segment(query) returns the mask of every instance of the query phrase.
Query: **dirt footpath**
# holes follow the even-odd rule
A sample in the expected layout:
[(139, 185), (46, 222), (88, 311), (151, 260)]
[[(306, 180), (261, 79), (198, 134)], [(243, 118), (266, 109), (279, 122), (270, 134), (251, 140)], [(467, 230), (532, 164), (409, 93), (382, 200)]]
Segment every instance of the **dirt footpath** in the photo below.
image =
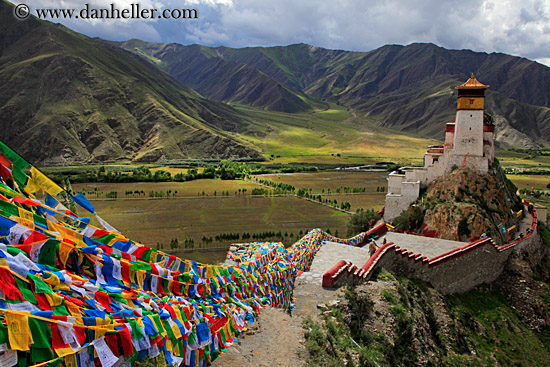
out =
[(295, 303), (295, 308), (291, 315), (281, 310), (268, 307), (263, 309), (258, 319), (250, 328), (248, 332), (240, 336), (233, 346), (229, 347), (227, 353), (213, 363), (214, 367), (228, 366), (233, 367), (279, 366), (300, 367), (305, 365), (306, 354), (302, 329), (302, 323), (305, 318), (312, 317), (316, 322), (320, 313), (319, 304), (329, 304), (343, 294), (343, 289), (324, 289), (321, 285), (322, 275), (341, 259), (345, 259), (361, 265), (368, 259), (369, 254), (367, 249), (332, 243), (326, 243), (318, 252), (313, 261), (309, 272), (305, 272), (296, 278), (294, 291)]
[(320, 312), (317, 305), (322, 303), (326, 304), (335, 299), (341, 291), (323, 289), (320, 284), (312, 284), (298, 277), (293, 295), (296, 297), (295, 310), (290, 315), (282, 310), (269, 307), (263, 309), (258, 319), (252, 324), (247, 332), (239, 336), (238, 340), (232, 345), (224, 355), (213, 363), (214, 367), (269, 367), (273, 366), (300, 367), (305, 365), (306, 352), (303, 344), (304, 340), (302, 328), (302, 321), (309, 316), (316, 319)]

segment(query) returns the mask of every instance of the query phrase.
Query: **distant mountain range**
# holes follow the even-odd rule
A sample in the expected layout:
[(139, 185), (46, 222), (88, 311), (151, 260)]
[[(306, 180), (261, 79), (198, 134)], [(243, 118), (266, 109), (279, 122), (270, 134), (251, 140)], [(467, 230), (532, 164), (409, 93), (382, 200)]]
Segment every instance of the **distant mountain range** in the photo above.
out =
[[(462, 50), (449, 50), (430, 44), (390, 45), (368, 52), (354, 52), (324, 49), (303, 44), (269, 48), (255, 47), (239, 49), (195, 45), (161, 44), (135, 40), (119, 43), (90, 38), (58, 25), (32, 18), (22, 21), (14, 19), (11, 3), (0, 0), (0, 122), (0, 139), (12, 146), (34, 163), (57, 163), (124, 160), (143, 161), (190, 158), (241, 158), (262, 159), (263, 147), (259, 142), (269, 131), (257, 125), (258, 115), (251, 116), (238, 106), (296, 114), (322, 111), (335, 104), (347, 106), (356, 118), (372, 126), (376, 125), (441, 140), (445, 122), (453, 120), (456, 103), (455, 86), (465, 81), (473, 71), (482, 83), (491, 85), (486, 103), (487, 111), (495, 117), (500, 146), (533, 147), (550, 146), (550, 68), (527, 59), (496, 53), (489, 54)], [(315, 132), (315, 120), (313, 116), (306, 127)]]
[[(290, 112), (302, 111), (317, 107), (319, 102), (334, 102), (352, 107), (363, 115), (376, 120), (379, 125), (416, 133), (425, 137), (442, 138), (444, 123), (454, 120), (456, 101), (455, 86), (463, 83), (472, 72), (484, 83), (490, 85), (486, 106), (487, 112), (493, 115), (498, 127), (498, 141), (502, 144), (530, 148), (550, 145), (550, 68), (530, 60), (499, 53), (490, 54), (465, 50), (448, 50), (432, 44), (388, 45), (369, 52), (353, 52), (327, 49), (301, 44), (279, 47), (254, 47), (239, 49), (220, 47), (213, 48), (199, 45), (160, 44), (131, 40), (118, 45), (151, 61), (179, 80), (209, 98), (220, 101), (247, 104), (267, 109)], [(265, 93), (275, 90), (279, 93)]]

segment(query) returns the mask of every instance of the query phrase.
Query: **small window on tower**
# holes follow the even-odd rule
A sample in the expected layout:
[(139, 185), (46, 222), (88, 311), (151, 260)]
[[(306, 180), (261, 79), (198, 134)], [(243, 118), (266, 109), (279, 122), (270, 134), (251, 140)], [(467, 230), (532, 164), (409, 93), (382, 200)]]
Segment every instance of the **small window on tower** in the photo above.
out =
[(474, 101), (476, 100), (473, 99), (468, 100), (470, 101), (470, 104), (474, 104)]

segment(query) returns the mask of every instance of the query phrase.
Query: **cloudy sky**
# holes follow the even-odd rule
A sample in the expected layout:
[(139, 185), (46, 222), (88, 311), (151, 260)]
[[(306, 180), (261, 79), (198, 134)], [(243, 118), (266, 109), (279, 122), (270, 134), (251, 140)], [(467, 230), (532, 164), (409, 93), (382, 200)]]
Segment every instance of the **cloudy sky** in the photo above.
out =
[[(223, 45), (233, 47), (286, 45), (296, 43), (305, 43), (326, 48), (365, 51), (371, 50), (386, 44), (409, 44), (415, 42), (430, 42), (446, 48), (505, 53), (521, 56), (550, 65), (550, 0), (459, 0), (267, 0), (189, 0), (185, 1), (167, 0), (88, 0), (91, 8), (109, 7), (111, 3), (122, 10), (138, 3), (142, 8), (169, 9), (196, 9), (199, 15), (198, 19), (108, 20), (61, 19), (52, 21), (59, 22), (79, 32), (112, 40), (124, 40), (135, 38), (159, 42), (196, 43), (212, 46)], [(72, 0), (29, 0), (12, 2), (29, 4), (33, 15), (37, 8), (70, 8), (81, 9), (83, 2)]]

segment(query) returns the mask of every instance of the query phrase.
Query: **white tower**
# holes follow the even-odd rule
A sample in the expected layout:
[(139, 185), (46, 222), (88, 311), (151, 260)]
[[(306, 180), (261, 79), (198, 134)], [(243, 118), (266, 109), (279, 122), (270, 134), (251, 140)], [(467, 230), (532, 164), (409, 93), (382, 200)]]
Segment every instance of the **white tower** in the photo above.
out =
[(469, 168), (485, 175), (488, 171), (488, 164), (492, 157), (485, 157), (488, 150), (484, 148), (484, 130), (486, 130), (484, 122), (484, 95), (485, 91), (489, 86), (481, 84), (472, 74), (471, 78), (463, 84), (457, 87), (458, 92), (457, 111), (455, 120), (453, 150), (448, 164), (445, 171), (447, 173), (451, 171), (453, 167)]

